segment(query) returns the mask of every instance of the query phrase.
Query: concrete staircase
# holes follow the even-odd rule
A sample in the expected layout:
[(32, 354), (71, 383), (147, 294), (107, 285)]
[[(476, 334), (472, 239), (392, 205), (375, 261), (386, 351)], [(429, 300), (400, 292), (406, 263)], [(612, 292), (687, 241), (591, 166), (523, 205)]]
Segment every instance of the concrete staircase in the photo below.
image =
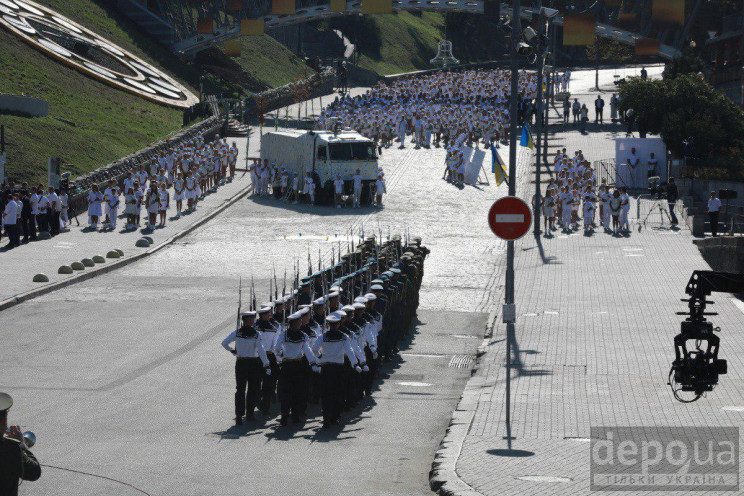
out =
[(146, 0), (117, 0), (117, 6), (120, 11), (139, 27), (160, 43), (170, 48), (176, 40), (177, 33), (175, 28), (169, 23), (154, 12), (148, 9)]

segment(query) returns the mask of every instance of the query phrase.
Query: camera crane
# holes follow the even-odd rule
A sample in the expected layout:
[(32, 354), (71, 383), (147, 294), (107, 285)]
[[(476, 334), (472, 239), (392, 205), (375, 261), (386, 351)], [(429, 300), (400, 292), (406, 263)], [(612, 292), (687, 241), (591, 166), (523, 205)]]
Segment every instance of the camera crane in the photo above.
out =
[[(680, 300), (688, 304), (688, 311), (676, 314), (689, 316), (681, 324), (681, 333), (674, 337), (675, 351), (675, 359), (669, 373), (669, 383), (675, 399), (681, 402), (688, 403), (698, 400), (705, 392), (711, 391), (718, 384), (719, 375), (727, 374), (727, 361), (718, 358), (720, 339), (714, 332), (720, 332), (720, 328), (716, 327), (706, 320), (706, 316), (718, 315), (713, 312), (706, 312), (706, 305), (715, 303), (706, 299), (713, 292), (744, 293), (744, 275), (740, 274), (712, 271), (694, 271), (686, 287), (685, 291), (689, 298)], [(691, 400), (681, 397), (679, 392), (692, 392), (694, 396)], [(695, 349), (687, 350), (687, 343), (690, 339), (695, 341)], [(707, 344), (705, 349), (700, 348), (704, 340)]]

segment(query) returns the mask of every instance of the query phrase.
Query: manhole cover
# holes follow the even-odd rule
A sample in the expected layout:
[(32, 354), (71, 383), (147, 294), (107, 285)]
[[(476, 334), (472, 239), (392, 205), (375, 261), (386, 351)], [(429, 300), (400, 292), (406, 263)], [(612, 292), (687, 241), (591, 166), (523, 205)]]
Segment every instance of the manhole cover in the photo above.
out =
[(471, 368), (473, 359), (471, 355), (453, 355), (449, 363), (448, 367), (453, 368)]
[(563, 477), (547, 476), (533, 475), (525, 476), (517, 477), (518, 480), (528, 481), (532, 482), (549, 483), (564, 483), (571, 482), (573, 479)]

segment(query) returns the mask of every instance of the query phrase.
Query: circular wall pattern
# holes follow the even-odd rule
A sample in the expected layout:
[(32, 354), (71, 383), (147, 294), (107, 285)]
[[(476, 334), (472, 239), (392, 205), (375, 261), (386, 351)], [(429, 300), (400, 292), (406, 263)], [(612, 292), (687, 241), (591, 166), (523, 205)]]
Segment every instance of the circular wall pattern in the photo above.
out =
[(35, 48), (91, 77), (154, 102), (171, 106), (185, 108), (198, 103), (198, 98), (182, 85), (158, 69), (73, 21), (46, 7), (27, 0), (0, 0), (0, 24), (23, 39)]

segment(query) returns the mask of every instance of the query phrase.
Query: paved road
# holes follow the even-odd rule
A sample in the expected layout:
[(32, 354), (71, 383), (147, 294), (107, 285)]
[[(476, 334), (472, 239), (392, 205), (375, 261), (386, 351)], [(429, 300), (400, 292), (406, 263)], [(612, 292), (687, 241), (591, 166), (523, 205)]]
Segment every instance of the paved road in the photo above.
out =
[[(154, 255), (109, 274), (39, 297), (2, 312), (3, 332), (1, 388), (16, 397), (12, 418), (38, 433), (37, 454), (44, 463), (113, 478), (134, 485), (152, 495), (269, 493), (298, 494), (428, 494), (428, 471), (470, 370), (448, 366), (453, 357), (472, 355), (482, 339), (493, 295), (501, 283), (493, 279), (502, 248), (492, 235), (482, 214), (506, 185), (457, 188), (441, 180), (443, 151), (385, 150), (382, 160), (388, 175), (389, 198), (384, 209), (339, 210), (290, 206), (267, 200), (243, 199), (201, 228)], [(248, 429), (232, 429), (233, 358), (218, 345), (234, 321), (238, 275), (255, 277), (258, 294), (266, 296), (273, 264), (281, 277), (297, 258), (304, 266), (309, 248), (315, 266), (319, 247), (325, 260), (340, 240), (345, 251), (347, 228), (378, 230), (378, 220), (385, 236), (406, 229), (421, 236), (433, 252), (428, 259), (415, 335), (369, 402), (338, 432), (323, 435), (315, 418), (300, 430), (278, 429), (275, 419)], [(48, 468), (41, 481), (22, 486), (22, 494), (136, 494), (133, 488), (110, 481)]]

